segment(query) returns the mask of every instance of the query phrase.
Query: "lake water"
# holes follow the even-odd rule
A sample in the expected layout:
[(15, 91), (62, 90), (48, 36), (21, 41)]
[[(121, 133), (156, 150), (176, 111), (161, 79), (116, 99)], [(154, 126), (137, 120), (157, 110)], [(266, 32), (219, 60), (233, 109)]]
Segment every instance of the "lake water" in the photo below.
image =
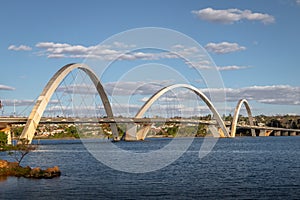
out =
[[(32, 167), (40, 166), (44, 168), (58, 165), (62, 172), (62, 177), (51, 179), (30, 179), (10, 177), (0, 182), (0, 199), (222, 199), (300, 199), (300, 137), (241, 137), (232, 139), (219, 139), (211, 152), (205, 158), (199, 159), (199, 150), (204, 138), (196, 138), (188, 150), (176, 161), (163, 169), (147, 173), (135, 174), (117, 171), (106, 166), (93, 157), (86, 149), (80, 140), (41, 140), (39, 150), (28, 155), (23, 161), (22, 166), (30, 165)], [(148, 139), (148, 142), (120, 142), (118, 145), (125, 149), (151, 149), (155, 146), (159, 148), (169, 143), (171, 139)], [(1, 151), (0, 158), (6, 158), (5, 153)]]

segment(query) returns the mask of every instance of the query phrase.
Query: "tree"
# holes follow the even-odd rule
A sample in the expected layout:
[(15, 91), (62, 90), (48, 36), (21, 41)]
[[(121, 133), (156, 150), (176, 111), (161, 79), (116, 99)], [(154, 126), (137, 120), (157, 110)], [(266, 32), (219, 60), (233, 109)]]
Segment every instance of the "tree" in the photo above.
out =
[(171, 126), (173, 127), (168, 127), (166, 133), (167, 131), (167, 135), (170, 135), (174, 137), (177, 135), (178, 130), (178, 126)]
[(276, 127), (281, 128), (282, 126), (280, 121), (276, 119), (271, 119), (271, 120), (268, 124), (267, 122), (267, 126), (274, 127)]
[(295, 121), (293, 121), (291, 127), (293, 129), (297, 129), (297, 125)]
[(29, 142), (28, 140), (23, 138), (19, 140), (17, 145), (15, 146), (9, 146), (9, 150), (8, 154), (12, 156), (18, 162), (19, 166), (21, 162), (26, 155), (33, 151), (37, 149), (37, 145), (35, 145), (29, 144)]
[(7, 143), (7, 134), (3, 133), (5, 132), (0, 132), (0, 146), (6, 145)]
[(24, 128), (24, 126), (19, 127), (21, 126), (17, 126), (12, 128), (12, 132), (13, 132), (15, 136), (20, 136)]
[(205, 137), (207, 133), (207, 126), (203, 124), (199, 124), (198, 127), (196, 135), (196, 137)]

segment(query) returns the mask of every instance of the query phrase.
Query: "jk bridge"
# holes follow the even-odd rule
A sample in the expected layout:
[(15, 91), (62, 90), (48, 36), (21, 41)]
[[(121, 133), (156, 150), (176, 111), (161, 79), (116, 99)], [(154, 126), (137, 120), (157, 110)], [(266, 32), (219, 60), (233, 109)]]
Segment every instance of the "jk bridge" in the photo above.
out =
[[(16, 124), (25, 124), (23, 131), (20, 138), (26, 139), (31, 143), (37, 128), (40, 123), (58, 123), (56, 124), (69, 123), (79, 124), (82, 123), (109, 123), (114, 140), (119, 140), (118, 123), (123, 123), (127, 124), (125, 140), (144, 140), (151, 128), (152, 124), (161, 122), (168, 123), (193, 124), (205, 124), (213, 134), (214, 137), (235, 137), (237, 129), (250, 129), (252, 137), (259, 136), (269, 136), (272, 134), (276, 136), (295, 136), (300, 134), (300, 129), (290, 129), (260, 126), (255, 126), (250, 106), (246, 99), (240, 99), (236, 106), (232, 122), (224, 122), (216, 108), (211, 101), (200, 89), (188, 84), (175, 84), (164, 87), (151, 96), (139, 110), (133, 118), (118, 118), (114, 116), (110, 102), (103, 86), (97, 75), (92, 70), (90, 67), (84, 64), (76, 64), (72, 63), (64, 66), (58, 71), (57, 71), (49, 81), (38, 98), (29, 116), (24, 118), (6, 118), (4, 117), (0, 118), (0, 131), (6, 132), (10, 138), (11, 136), (11, 125)], [(42, 116), (52, 96), (59, 85), (69, 73), (76, 69), (83, 71), (91, 80), (101, 100), (107, 117), (103, 118), (48, 118)], [(145, 118), (144, 116), (147, 111), (152, 105), (156, 101), (164, 94), (176, 88), (180, 88), (192, 91), (196, 95), (202, 100), (209, 109), (213, 116), (213, 120), (209, 121), (185, 118)], [(238, 121), (240, 110), (243, 105), (245, 106), (248, 116), (249, 125), (240, 125)]]
[[(77, 125), (84, 124), (137, 124), (141, 125), (144, 132), (145, 132), (145, 127), (150, 127), (150, 125), (157, 123), (181, 124), (184, 125), (197, 125), (201, 124), (210, 127), (218, 126), (217, 120), (206, 120), (183, 118), (122, 118), (118, 117), (114, 118), (82, 118), (60, 117), (41, 117), (39, 124), (73, 124)], [(277, 136), (295, 136), (300, 135), (300, 129), (291, 129), (281, 128), (262, 126), (246, 125), (236, 124), (236, 129), (250, 130), (254, 130), (255, 134), (251, 136), (268, 136), (272, 135)], [(29, 119), (26, 117), (0, 117), (0, 128), (10, 130), (11, 125), (25, 125)], [(230, 130), (233, 124), (229, 121), (225, 121), (224, 123), (227, 129)], [(221, 129), (218, 129), (218, 134), (222, 135), (223, 134)], [(143, 139), (147, 136), (143, 136), (145, 137), (139, 139)]]

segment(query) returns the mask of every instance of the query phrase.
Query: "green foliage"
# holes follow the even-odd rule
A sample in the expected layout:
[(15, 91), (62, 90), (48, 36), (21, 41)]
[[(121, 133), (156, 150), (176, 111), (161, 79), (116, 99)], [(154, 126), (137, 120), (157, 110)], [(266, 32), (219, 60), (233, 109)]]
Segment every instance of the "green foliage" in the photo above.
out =
[(225, 121), (229, 121), (230, 123), (233, 119), (233, 116), (230, 114), (227, 116), (223, 115), (223, 120)]
[(205, 137), (207, 133), (207, 126), (203, 124), (199, 124), (198, 127), (196, 137)]
[(19, 127), (17, 126), (18, 127), (14, 127), (12, 128), (12, 132), (13, 132), (15, 136), (20, 136), (24, 128), (24, 126)]
[(178, 126), (171, 126), (173, 127), (168, 127), (166, 131), (167, 135), (167, 136), (171, 136), (175, 137), (177, 134), (178, 130)]
[(31, 152), (37, 149), (37, 146), (35, 145), (28, 144), (28, 140), (24, 139), (20, 139), (17, 144), (16, 146), (4, 144), (0, 145), (0, 150), (3, 151), (7, 151), (8, 153), (8, 155), (12, 156), (18, 163), (19, 164), (20, 164), (24, 157)]
[(76, 138), (79, 138), (79, 136), (77, 128), (74, 126), (69, 126), (71, 127), (67, 127), (65, 130), (67, 135), (72, 135)]
[(280, 121), (276, 119), (272, 119), (265, 125), (272, 127), (276, 127), (281, 128), (282, 126)]
[(179, 136), (186, 137), (204, 137), (206, 136), (206, 132), (207, 126), (202, 124), (197, 125), (199, 126), (190, 126), (180, 127), (179, 130)]
[(0, 132), (0, 146), (6, 145), (7, 143), (7, 134), (3, 133), (5, 132)]
[(195, 135), (197, 131), (197, 127), (193, 126), (183, 126), (185, 127), (180, 127), (179, 130), (178, 135), (181, 137), (186, 137), (184, 136), (191, 137), (195, 136)]
[(125, 131), (126, 129), (125, 128), (121, 129), (123, 128), (117, 127), (119, 135), (119, 136), (123, 136), (125, 133), (124, 129)]
[(65, 129), (65, 132), (56, 133), (52, 136), (49, 136), (49, 138), (53, 138), (57, 139), (62, 138), (76, 138), (76, 139), (80, 138), (79, 134), (76, 128), (77, 127), (69, 127)]

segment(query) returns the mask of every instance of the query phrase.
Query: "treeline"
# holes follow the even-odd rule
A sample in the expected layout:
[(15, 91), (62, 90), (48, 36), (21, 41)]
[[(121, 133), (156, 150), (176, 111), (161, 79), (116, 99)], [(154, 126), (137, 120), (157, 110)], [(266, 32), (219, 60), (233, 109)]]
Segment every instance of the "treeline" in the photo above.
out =
[(255, 119), (257, 123), (265, 124), (265, 126), (282, 128), (295, 129), (300, 129), (300, 116), (293, 116), (289, 115), (279, 116), (272, 116), (258, 115), (260, 116), (256, 116)]

